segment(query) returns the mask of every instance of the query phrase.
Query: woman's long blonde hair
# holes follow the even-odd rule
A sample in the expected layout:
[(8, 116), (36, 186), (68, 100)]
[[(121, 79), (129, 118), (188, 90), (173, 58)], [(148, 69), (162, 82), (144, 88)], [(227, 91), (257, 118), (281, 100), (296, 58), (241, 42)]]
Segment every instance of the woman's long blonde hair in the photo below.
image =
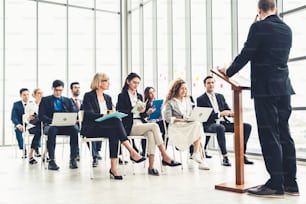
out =
[[(169, 91), (167, 95), (165, 103), (172, 99), (173, 98), (177, 97), (179, 93), (179, 89), (181, 88), (182, 84), (187, 84), (185, 83), (187, 82), (182, 79), (178, 78), (178, 79), (173, 80), (169, 87)], [(189, 96), (188, 95), (187, 93), (185, 97)]]

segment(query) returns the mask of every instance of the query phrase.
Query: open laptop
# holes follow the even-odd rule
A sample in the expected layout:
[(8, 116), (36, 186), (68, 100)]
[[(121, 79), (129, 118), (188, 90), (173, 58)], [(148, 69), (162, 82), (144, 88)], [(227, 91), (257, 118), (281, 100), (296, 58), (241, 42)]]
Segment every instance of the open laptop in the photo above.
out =
[(153, 100), (152, 105), (153, 108), (155, 108), (155, 111), (150, 114), (148, 118), (148, 120), (152, 120), (161, 118), (161, 109), (163, 102), (163, 100), (161, 99), (157, 99), (159, 100)]
[(204, 107), (196, 107), (192, 110), (191, 115), (187, 120), (189, 122), (197, 121), (200, 122), (206, 122), (208, 119), (213, 109), (214, 108)]
[(77, 118), (77, 112), (55, 112), (53, 115), (52, 124), (51, 122), (50, 126), (72, 126), (76, 124)]

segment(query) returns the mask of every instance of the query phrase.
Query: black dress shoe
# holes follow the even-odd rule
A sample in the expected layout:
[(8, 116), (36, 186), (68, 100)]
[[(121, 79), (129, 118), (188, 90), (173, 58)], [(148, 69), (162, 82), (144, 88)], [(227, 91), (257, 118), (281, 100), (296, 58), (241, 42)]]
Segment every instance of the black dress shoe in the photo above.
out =
[(78, 168), (76, 159), (71, 159), (69, 163), (69, 167), (70, 169), (74, 169)]
[(209, 154), (205, 151), (205, 157), (209, 159), (213, 157), (211, 155), (207, 155)]
[(246, 164), (250, 165), (254, 164), (254, 162), (249, 160), (248, 159), (245, 155), (244, 158), (244, 164)]
[(48, 164), (48, 170), (59, 170), (59, 166), (56, 164), (54, 160), (50, 160)]
[(290, 186), (285, 186), (284, 189), (286, 194), (294, 196), (299, 196), (300, 194), (299, 195), (299, 190), (297, 186), (292, 187)]
[(231, 164), (227, 156), (223, 158), (223, 160), (222, 165), (225, 166), (231, 166)]
[(93, 158), (92, 167), (97, 167), (98, 165), (98, 159), (97, 158)]
[(284, 192), (278, 191), (270, 188), (264, 185), (262, 185), (257, 187), (251, 188), (249, 189), (248, 192), (250, 195), (254, 195), (259, 196), (266, 197), (283, 198), (284, 194)]
[(139, 163), (145, 161), (147, 159), (144, 157), (142, 157), (138, 160), (134, 160), (131, 156), (130, 159), (131, 160), (136, 163)]
[[(118, 160), (119, 165), (123, 165), (123, 162), (121, 158), (119, 158), (119, 162)], [(124, 161), (124, 165), (128, 164), (128, 161)]]
[(173, 167), (181, 165), (181, 163), (179, 162), (177, 162), (173, 160), (172, 159), (170, 163), (169, 163), (164, 160), (162, 160), (162, 165), (165, 165)]
[(112, 172), (110, 168), (109, 172), (110, 174), (110, 178), (113, 179), (117, 180), (121, 180), (124, 178), (120, 175), (121, 176), (115, 176)]
[(155, 176), (159, 176), (159, 174), (158, 170), (153, 168), (154, 169), (148, 169), (148, 174), (151, 175)]

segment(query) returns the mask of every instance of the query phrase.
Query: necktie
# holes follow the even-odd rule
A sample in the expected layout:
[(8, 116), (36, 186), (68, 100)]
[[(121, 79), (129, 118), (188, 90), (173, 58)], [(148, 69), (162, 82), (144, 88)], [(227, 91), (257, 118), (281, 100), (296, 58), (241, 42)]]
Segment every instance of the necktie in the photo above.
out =
[(80, 110), (80, 104), (78, 99), (75, 99), (75, 103), (78, 110)]

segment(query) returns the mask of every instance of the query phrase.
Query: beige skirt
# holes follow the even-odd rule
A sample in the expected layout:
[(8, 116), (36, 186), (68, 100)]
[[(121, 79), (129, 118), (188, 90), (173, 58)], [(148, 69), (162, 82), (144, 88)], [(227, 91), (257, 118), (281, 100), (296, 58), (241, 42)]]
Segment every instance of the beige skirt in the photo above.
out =
[(181, 122), (170, 124), (169, 123), (168, 132), (169, 138), (172, 144), (176, 146), (179, 150), (184, 150), (188, 149), (190, 145), (194, 143), (196, 140), (201, 139), (204, 134), (203, 127), (201, 123), (196, 121), (194, 122)]

